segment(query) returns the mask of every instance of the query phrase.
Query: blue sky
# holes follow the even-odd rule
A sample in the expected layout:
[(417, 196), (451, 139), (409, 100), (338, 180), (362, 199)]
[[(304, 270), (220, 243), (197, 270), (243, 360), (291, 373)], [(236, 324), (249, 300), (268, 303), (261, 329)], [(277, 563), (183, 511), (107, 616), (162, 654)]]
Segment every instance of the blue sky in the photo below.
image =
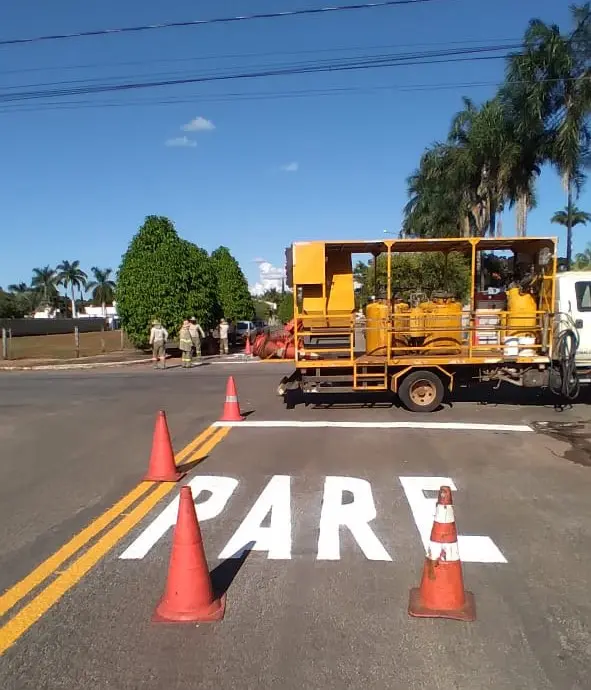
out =
[[(385, 229), (398, 230), (406, 197), (405, 180), (427, 145), (444, 137), (464, 94), (480, 102), (494, 93), (494, 85), (439, 88), (443, 85), (501, 81), (504, 61), (495, 60), (277, 77), (160, 88), (127, 93), (63, 98), (61, 107), (39, 105), (39, 101), (0, 109), (1, 191), (4, 247), (0, 257), (0, 285), (30, 280), (32, 267), (78, 258), (88, 271), (92, 265), (116, 269), (130, 239), (147, 214), (169, 215), (183, 236), (210, 251), (220, 244), (229, 246), (253, 285), (259, 278), (257, 257), (281, 267), (286, 246), (296, 239), (379, 238)], [(555, 0), (497, 0), (493, 5), (472, 0), (437, 0), (419, 5), (148, 32), (0, 47), (0, 89), (81, 79), (136, 81), (154, 77), (176, 78), (220, 70), (235, 72), (273, 65), (373, 53), (391, 53), (449, 47), (450, 42), (519, 40), (531, 16), (569, 26), (568, 2)], [(25, 0), (0, 7), (0, 39), (319, 6), (319, 0), (170, 0), (104, 0), (99, 4), (68, 0)], [(558, 177), (548, 170), (539, 181), (539, 206), (530, 216), (528, 234), (562, 236), (548, 218), (566, 203)], [(198, 117), (214, 126), (193, 132), (181, 128)], [(585, 230), (575, 230), (575, 252), (586, 244)], [(502, 232), (513, 235), (513, 214), (506, 213)], [(589, 211), (589, 185), (577, 204)], [(184, 136), (191, 145), (165, 145)]]

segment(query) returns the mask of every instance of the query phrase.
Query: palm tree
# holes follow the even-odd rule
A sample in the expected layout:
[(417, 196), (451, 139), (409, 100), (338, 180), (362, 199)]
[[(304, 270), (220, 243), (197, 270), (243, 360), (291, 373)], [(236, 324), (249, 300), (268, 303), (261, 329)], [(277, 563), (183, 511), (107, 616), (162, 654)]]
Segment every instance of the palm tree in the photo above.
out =
[[(591, 19), (591, 5), (587, 2), (584, 6), (571, 8), (575, 29), (569, 37), (562, 35), (557, 25), (548, 25), (537, 19), (531, 21), (524, 37), (524, 49), (522, 53), (512, 56), (509, 62), (508, 82), (522, 94), (524, 125), (522, 131), (533, 125), (536, 132), (544, 129), (543, 155), (558, 171), (561, 176), (567, 197), (567, 210), (571, 209), (584, 181), (583, 169), (588, 161), (591, 144), (591, 134), (587, 122), (591, 109), (591, 70), (589, 66), (589, 43), (588, 38)], [(572, 261), (572, 214), (567, 212), (567, 268)]]
[(116, 284), (110, 277), (112, 273), (112, 268), (100, 269), (93, 266), (91, 269), (94, 279), (87, 284), (87, 289), (92, 291), (92, 297), (95, 302), (101, 304), (102, 308), (103, 318), (106, 318), (106, 305), (113, 302)]
[(582, 211), (573, 205), (570, 208), (566, 206), (564, 210), (557, 211), (551, 218), (551, 222), (567, 227), (569, 226), (573, 228), (580, 224), (585, 225), (589, 222), (591, 222), (591, 214), (586, 212)]
[(87, 275), (80, 267), (80, 262), (76, 260), (72, 262), (63, 261), (57, 266), (58, 274), (57, 278), (58, 284), (63, 285), (66, 290), (70, 287), (70, 297), (72, 308), (72, 317), (77, 318), (75, 298), (75, 293), (77, 288), (81, 292), (86, 287)]
[(57, 296), (57, 275), (55, 270), (48, 265), (42, 268), (34, 268), (31, 284), (32, 288), (42, 296), (42, 301), (45, 305), (49, 305), (52, 300)]
[(8, 291), (14, 294), (25, 294), (31, 291), (31, 287), (23, 282), (16, 284), (12, 284), (8, 286)]

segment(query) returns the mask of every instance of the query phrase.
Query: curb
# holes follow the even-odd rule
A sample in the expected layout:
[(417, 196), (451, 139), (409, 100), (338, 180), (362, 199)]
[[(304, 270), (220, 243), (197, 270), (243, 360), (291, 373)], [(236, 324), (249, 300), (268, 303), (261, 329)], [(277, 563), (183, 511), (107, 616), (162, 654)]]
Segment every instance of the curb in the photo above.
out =
[(150, 363), (152, 359), (143, 359), (139, 360), (132, 360), (109, 362), (98, 362), (74, 364), (39, 365), (23, 366), (0, 367), (0, 373), (4, 371), (35, 371), (58, 370), (71, 370), (97, 368), (101, 368), (139, 364)]

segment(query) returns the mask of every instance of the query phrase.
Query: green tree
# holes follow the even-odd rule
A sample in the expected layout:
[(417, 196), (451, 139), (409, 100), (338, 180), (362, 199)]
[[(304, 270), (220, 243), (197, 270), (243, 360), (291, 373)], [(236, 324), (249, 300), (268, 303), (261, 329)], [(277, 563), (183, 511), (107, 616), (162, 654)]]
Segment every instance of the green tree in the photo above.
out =
[(32, 288), (40, 294), (42, 302), (46, 306), (53, 304), (58, 295), (57, 285), (58, 279), (56, 271), (47, 264), (45, 267), (33, 269), (33, 275), (31, 284)]
[(587, 245), (583, 252), (577, 253), (575, 257), (574, 268), (576, 270), (585, 270), (591, 268), (591, 245)]
[(279, 300), (277, 303), (277, 318), (284, 324), (293, 319), (294, 313), (293, 293), (285, 291), (285, 293), (279, 296)]
[(79, 259), (72, 262), (64, 260), (57, 267), (57, 283), (64, 286), (67, 292), (70, 287), (70, 298), (71, 302), (72, 318), (77, 318), (76, 301), (76, 290), (82, 291), (86, 286), (87, 280), (87, 274), (81, 269)]
[(120, 265), (115, 296), (123, 328), (135, 345), (142, 346), (147, 343), (151, 320), (159, 317), (173, 338), (176, 336), (183, 319), (194, 315), (205, 329), (213, 327), (222, 314), (217, 298), (217, 287), (212, 263), (206, 251), (179, 237), (172, 222), (168, 218), (159, 216), (147, 216), (144, 223), (132, 239)]
[(106, 308), (107, 304), (112, 304), (115, 293), (115, 282), (111, 279), (112, 269), (110, 268), (103, 269), (93, 266), (91, 270), (94, 278), (86, 286), (91, 292), (94, 303), (102, 307), (103, 319), (106, 315)]
[[(407, 300), (412, 292), (425, 292), (428, 296), (435, 291), (445, 291), (451, 294), (457, 299), (464, 300), (469, 293), (470, 275), (469, 262), (459, 253), (451, 252), (447, 255), (441, 252), (423, 252), (419, 253), (403, 253), (392, 256), (392, 296)], [(386, 297), (387, 285), (387, 261), (385, 255), (379, 255), (376, 265), (372, 259), (368, 263), (358, 262), (354, 270), (354, 278), (359, 287), (357, 291), (358, 306), (364, 307), (373, 296), (378, 299)]]
[(253, 319), (254, 313), (254, 308), (247, 281), (238, 263), (227, 247), (221, 246), (210, 255), (217, 281), (218, 297), (224, 317), (232, 321)]
[(16, 295), (6, 292), (0, 288), (0, 318), (22, 318), (26, 312), (23, 308), (23, 304), (18, 300)]

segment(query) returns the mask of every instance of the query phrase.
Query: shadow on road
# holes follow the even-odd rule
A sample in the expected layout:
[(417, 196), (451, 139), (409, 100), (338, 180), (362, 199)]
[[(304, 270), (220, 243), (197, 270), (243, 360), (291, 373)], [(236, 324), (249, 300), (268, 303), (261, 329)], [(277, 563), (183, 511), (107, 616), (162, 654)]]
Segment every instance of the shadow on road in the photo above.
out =
[(226, 593), (251, 552), (254, 542), (250, 542), (245, 545), (243, 550), (237, 554), (225, 560), (217, 566), (211, 572), (211, 579), (214, 592), (216, 597), (219, 597)]
[[(472, 403), (489, 406), (529, 406), (554, 409), (558, 412), (572, 408), (572, 402), (567, 401), (547, 390), (521, 388), (508, 385), (495, 389), (489, 385), (475, 385), (468, 387), (459, 387), (447, 396), (439, 410), (452, 407), (459, 403)], [(320, 393), (303, 393), (297, 389), (287, 391), (284, 397), (284, 401), (288, 409), (293, 409), (299, 405), (311, 406), (314, 410), (328, 407), (353, 409), (368, 408), (403, 408), (398, 397), (388, 392)], [(590, 396), (584, 391), (575, 402), (580, 403), (590, 403)]]

